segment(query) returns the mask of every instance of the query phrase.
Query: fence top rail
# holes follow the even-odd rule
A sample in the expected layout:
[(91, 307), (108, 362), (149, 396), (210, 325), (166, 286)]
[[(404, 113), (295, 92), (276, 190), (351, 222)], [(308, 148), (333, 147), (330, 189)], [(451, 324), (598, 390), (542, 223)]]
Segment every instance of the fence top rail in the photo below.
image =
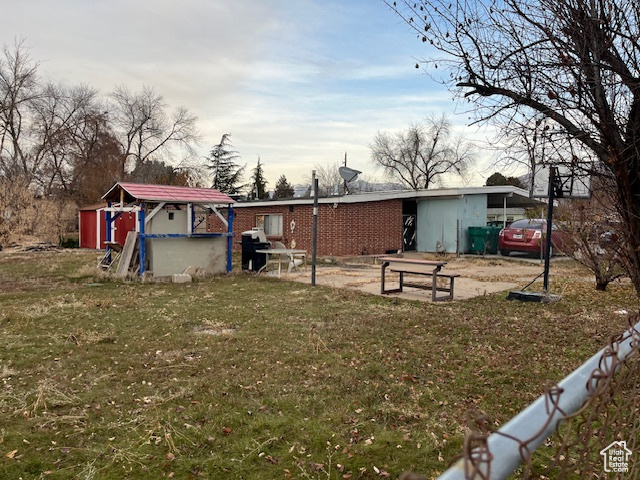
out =
[(546, 393), (542, 395), (497, 431), (488, 437), (486, 449), (482, 448), (472, 451), (471, 456), (478, 460), (484, 471), (474, 472), (467, 458), (461, 459), (441, 475), (437, 480), (500, 479), (506, 479), (523, 462), (522, 451), (532, 452), (555, 431), (562, 420), (578, 411), (583, 405), (595, 388), (597, 381), (594, 374), (599, 373), (613, 375), (620, 362), (624, 361), (633, 350), (638, 348), (640, 340), (640, 321), (609, 345), (598, 352)]

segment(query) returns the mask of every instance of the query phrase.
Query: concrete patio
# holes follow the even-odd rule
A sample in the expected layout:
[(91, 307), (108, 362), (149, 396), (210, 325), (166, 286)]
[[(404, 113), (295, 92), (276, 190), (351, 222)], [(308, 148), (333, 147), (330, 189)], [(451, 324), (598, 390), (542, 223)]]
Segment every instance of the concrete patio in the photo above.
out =
[[(455, 283), (454, 301), (462, 300), (485, 295), (524, 287), (543, 271), (543, 265), (540, 260), (528, 258), (491, 256), (482, 257), (476, 256), (465, 256), (457, 257), (452, 256), (436, 258), (448, 262), (442, 272), (460, 274)], [(319, 262), (316, 271), (316, 284), (336, 288), (346, 288), (380, 296), (381, 266), (373, 263), (376, 258), (354, 259), (337, 259), (336, 264)], [(383, 296), (430, 302), (432, 297), (429, 291), (408, 287), (401, 293), (387, 294)], [(309, 264), (306, 271), (288, 273), (281, 276), (284, 279), (311, 284), (311, 268)], [(436, 259), (435, 255), (410, 252), (404, 256), (422, 259)], [(392, 286), (397, 280), (397, 274), (387, 274)], [(551, 273), (553, 275), (553, 264), (557, 264), (563, 258), (553, 258)]]

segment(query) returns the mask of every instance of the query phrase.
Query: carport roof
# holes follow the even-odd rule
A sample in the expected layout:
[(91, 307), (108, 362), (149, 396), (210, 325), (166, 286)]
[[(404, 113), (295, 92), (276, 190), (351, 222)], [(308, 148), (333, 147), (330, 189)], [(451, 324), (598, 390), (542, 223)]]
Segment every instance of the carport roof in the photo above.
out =
[[(341, 204), (384, 201), (397, 199), (418, 201), (423, 199), (436, 198), (463, 198), (464, 196), (486, 194), (488, 208), (503, 207), (505, 197), (508, 207), (529, 207), (542, 204), (535, 199), (530, 199), (528, 191), (514, 186), (483, 186), (481, 187), (471, 187), (449, 188), (414, 190), (402, 190), (379, 192), (371, 192), (347, 195), (323, 197), (319, 198), (319, 203)], [(263, 206), (296, 205), (313, 204), (313, 199), (308, 197), (277, 200), (272, 200), (241, 202), (237, 203), (234, 208)]]
[(132, 201), (145, 201), (179, 203), (220, 204), (233, 204), (234, 200), (227, 195), (215, 189), (161, 185), (142, 184), (122, 182), (118, 182), (101, 198), (108, 201), (121, 201), (121, 195), (124, 195), (124, 200), (128, 203)]

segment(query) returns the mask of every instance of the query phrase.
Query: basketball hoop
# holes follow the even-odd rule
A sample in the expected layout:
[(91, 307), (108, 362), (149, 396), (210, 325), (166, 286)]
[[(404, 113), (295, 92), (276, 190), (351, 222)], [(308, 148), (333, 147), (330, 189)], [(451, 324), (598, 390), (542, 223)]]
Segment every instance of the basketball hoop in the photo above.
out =
[(549, 198), (550, 195), (549, 182), (551, 175), (550, 169), (554, 169), (553, 175), (554, 179), (554, 198), (575, 199), (586, 199), (591, 198), (591, 174), (592, 168), (590, 163), (572, 161), (570, 164), (561, 163), (547, 164), (540, 163), (535, 165), (532, 177), (531, 188), (530, 194), (531, 198)]

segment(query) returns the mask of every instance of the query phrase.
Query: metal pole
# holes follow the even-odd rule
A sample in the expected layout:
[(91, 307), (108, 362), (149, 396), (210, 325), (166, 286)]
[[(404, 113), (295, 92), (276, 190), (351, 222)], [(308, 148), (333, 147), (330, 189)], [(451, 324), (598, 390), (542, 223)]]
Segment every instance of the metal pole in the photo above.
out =
[(227, 226), (227, 264), (226, 269), (227, 273), (232, 272), (232, 253), (233, 235), (233, 231), (234, 211), (231, 203), (228, 207)]
[[(344, 190), (343, 194), (346, 195), (347, 195), (348, 192), (347, 187), (347, 180), (345, 179), (343, 179), (343, 184), (344, 184), (343, 188)], [(344, 165), (346, 168), (347, 164), (347, 152), (345, 152), (344, 161)]]
[(313, 182), (314, 197), (313, 208), (313, 222), (312, 245), (312, 268), (311, 285), (314, 286), (316, 285), (316, 268), (317, 246), (318, 213), (318, 179), (314, 177)]
[(543, 288), (545, 294), (548, 294), (549, 288), (549, 273), (550, 263), (551, 241), (552, 227), (553, 209), (553, 205), (555, 197), (555, 167), (549, 167), (549, 184), (548, 188), (549, 195), (548, 199), (549, 199), (547, 215), (546, 235), (544, 267), (544, 281)]

